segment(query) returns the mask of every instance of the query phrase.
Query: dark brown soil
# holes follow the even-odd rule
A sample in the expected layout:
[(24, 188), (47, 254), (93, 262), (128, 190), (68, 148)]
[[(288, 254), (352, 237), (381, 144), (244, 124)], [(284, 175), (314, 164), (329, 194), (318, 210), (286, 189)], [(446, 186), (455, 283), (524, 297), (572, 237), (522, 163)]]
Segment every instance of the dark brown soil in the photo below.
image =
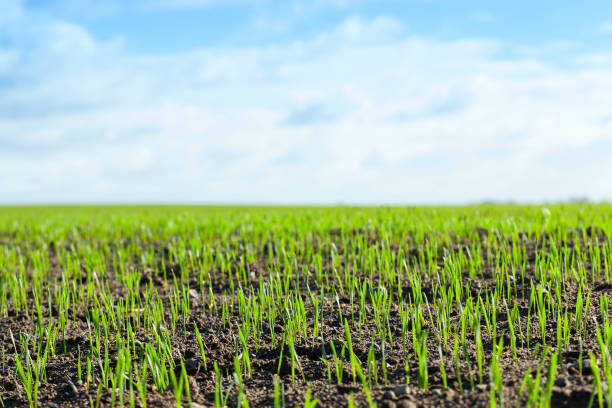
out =
[[(408, 362), (409, 382), (406, 386), (405, 354), (399, 340), (386, 354), (388, 383), (383, 385), (382, 372), (378, 374), (381, 384), (373, 386), (372, 398), (379, 407), (395, 407), (490, 406), (488, 365), (493, 342), (484, 333), (483, 342), (487, 354), (483, 372), (483, 384), (478, 384), (475, 360), (474, 339), (469, 337), (468, 346), (473, 367), (461, 366), (461, 392), (454, 367), (451, 341), (443, 357), (448, 379), (447, 389), (443, 386), (438, 344), (430, 334), (428, 345), (429, 388), (425, 390), (417, 388), (417, 361), (413, 358)], [(176, 360), (184, 359), (189, 376), (192, 401), (201, 406), (214, 406), (212, 362), (217, 362), (227, 387), (231, 382), (235, 352), (234, 343), (239, 323), (237, 311), (232, 316), (230, 324), (208, 313), (209, 303), (208, 294), (202, 298), (197, 290), (192, 290), (191, 314), (185, 323), (186, 332), (178, 325), (173, 352)], [(332, 372), (333, 385), (328, 383), (326, 365), (320, 358), (330, 354), (330, 342), (338, 342), (345, 337), (338, 306), (343, 316), (351, 316), (351, 300), (347, 298), (334, 299), (326, 298), (322, 336), (296, 347), (304, 376), (319, 407), (347, 406), (351, 394), (357, 406), (367, 406), (367, 399), (360, 383), (353, 383), (349, 362), (345, 360), (343, 384), (335, 384), (335, 377)], [(57, 340), (57, 354), (48, 359), (47, 379), (38, 391), (38, 405), (44, 407), (82, 407), (97, 402), (97, 386), (87, 386), (77, 380), (77, 356), (86, 354), (89, 349), (89, 337), (85, 314), (77, 312), (64, 337)], [(598, 304), (600, 294), (612, 295), (612, 286), (608, 283), (590, 284), (591, 300), (585, 338), (580, 342), (572, 335), (569, 351), (563, 354), (553, 389), (552, 406), (587, 407), (592, 396), (593, 375), (586, 362), (580, 374), (578, 363), (580, 357), (587, 361), (589, 350), (601, 358), (595, 335), (595, 325), (601, 323)], [(276, 348), (272, 344), (266, 321), (260, 346), (250, 345), (252, 376), (245, 380), (246, 395), (251, 407), (274, 406), (273, 377), (280, 365), (280, 378), (283, 384), (285, 405), (289, 407), (303, 404), (307, 387), (298, 372), (293, 383), (288, 361), (279, 361), (282, 325), (279, 319), (276, 328)], [(0, 395), (6, 408), (28, 406), (21, 382), (15, 374), (14, 351), (10, 334), (30, 333), (36, 324), (34, 316), (10, 308), (8, 316), (0, 317), (0, 343), (6, 354), (0, 377)], [(501, 362), (506, 406), (524, 406), (524, 399), (516, 400), (525, 371), (540, 357), (534, 355), (535, 345), (542, 342), (537, 329), (537, 316), (531, 314), (531, 338), (517, 341), (518, 353), (516, 362), (506, 346)], [(545, 254), (548, 249), (548, 237), (528, 237), (522, 238), (529, 255), (525, 282), (517, 282), (519, 309), (522, 313), (522, 333), (526, 333), (527, 312), (536, 254)], [(155, 244), (160, 260), (165, 263), (167, 274), (165, 279), (160, 268), (143, 270), (142, 288), (152, 282), (163, 298), (174, 274), (178, 280), (181, 274), (177, 265), (171, 263), (163, 244)], [(356, 356), (363, 362), (367, 359), (368, 348), (376, 332), (372, 309), (367, 307), (368, 321), (360, 336), (356, 324), (351, 328)], [(270, 269), (266, 267), (270, 250), (275, 257), (276, 251), (265, 245), (260, 245), (258, 260), (250, 265), (252, 286), (258, 287), (260, 280), (266, 280)], [(472, 292), (484, 294), (495, 286), (494, 259), (489, 259), (478, 279), (469, 280)], [(176, 406), (174, 396), (170, 390), (160, 394), (150, 385), (148, 407)], [(398, 302), (391, 304), (390, 325), (393, 339), (402, 339)], [(202, 365), (194, 330), (194, 323), (201, 329), (209, 363), (207, 372)], [(575, 303), (576, 286), (569, 283), (561, 299), (572, 311)], [(444, 266), (444, 251), (464, 251), (463, 243), (458, 242), (449, 247), (438, 251), (438, 266)], [(125, 289), (110, 274), (106, 277), (114, 295), (119, 299)], [(548, 321), (546, 344), (556, 345), (556, 321)], [(218, 305), (228, 288), (228, 284), (219, 282), (212, 288)], [(504, 314), (500, 314), (497, 323), (498, 336), (508, 336), (508, 324)], [(52, 273), (59, 277), (62, 272), (58, 266), (54, 245), (49, 250)], [(423, 278), (423, 293), (431, 300), (436, 283)], [(100, 406), (110, 406), (110, 391), (103, 389), (100, 394)], [(408, 241), (403, 249), (414, 258), (418, 255), (419, 249)], [(199, 288), (197, 273), (190, 273), (190, 287)], [(411, 292), (410, 282), (404, 278), (402, 289), (405, 297)], [(228, 406), (236, 406), (236, 395), (234, 387), (229, 395)], [(303, 287), (306, 310), (313, 311), (309, 296)], [(379, 245), (379, 238), (371, 234), (367, 236), (371, 245)], [(374, 348), (380, 364), (383, 355), (377, 342)], [(482, 229), (477, 232), (483, 238), (489, 236), (489, 231)], [(50, 312), (43, 305), (44, 325)], [(130, 404), (128, 392), (123, 396), (126, 407)], [(585, 243), (568, 241), (568, 248)], [(453, 322), (460, 318), (456, 309), (452, 315)], [(139, 335), (139, 339), (143, 344), (152, 340)], [(99, 367), (94, 366), (94, 375), (99, 375)], [(337, 242), (338, 250), (342, 254), (342, 244)], [(470, 371), (475, 386), (470, 386)], [(330, 231), (332, 238), (340, 232)], [(135, 406), (141, 406), (136, 395)], [(410, 340), (407, 352), (412, 353)], [(139, 269), (138, 261), (132, 265)]]

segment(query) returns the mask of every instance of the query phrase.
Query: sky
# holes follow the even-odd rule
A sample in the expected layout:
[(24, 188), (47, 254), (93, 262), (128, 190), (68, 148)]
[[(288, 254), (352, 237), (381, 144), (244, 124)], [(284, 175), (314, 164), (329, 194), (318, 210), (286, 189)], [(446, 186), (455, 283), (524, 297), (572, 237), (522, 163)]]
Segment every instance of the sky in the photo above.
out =
[(578, 199), (612, 201), (612, 1), (561, 2), (557, 1), (327, 0), (0, 0), (0, 203), (225, 203), (260, 204), (458, 204), (488, 201), (545, 202)]

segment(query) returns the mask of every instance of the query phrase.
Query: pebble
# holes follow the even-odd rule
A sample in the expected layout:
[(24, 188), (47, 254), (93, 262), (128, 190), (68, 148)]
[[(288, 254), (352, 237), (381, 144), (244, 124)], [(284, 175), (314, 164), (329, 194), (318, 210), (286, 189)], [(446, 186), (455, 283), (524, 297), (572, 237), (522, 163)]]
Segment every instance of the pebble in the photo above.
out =
[(192, 374), (199, 371), (201, 366), (200, 361), (199, 359), (195, 358), (190, 358), (186, 360), (185, 361), (185, 366), (188, 373)]
[(48, 402), (47, 405), (47, 407), (52, 408), (57, 408), (57, 404), (53, 402)]
[(402, 384), (404, 385), (399, 385), (394, 388), (394, 393), (398, 396), (408, 395), (410, 393), (410, 389), (408, 385)]
[(382, 405), (386, 408), (397, 408), (397, 406), (395, 402), (391, 400), (385, 400)]
[(396, 399), (396, 394), (392, 391), (389, 390), (384, 393), (383, 398), (387, 400), (392, 400)]
[(412, 401), (405, 399), (397, 402), (396, 406), (399, 408), (417, 408), (417, 405)]

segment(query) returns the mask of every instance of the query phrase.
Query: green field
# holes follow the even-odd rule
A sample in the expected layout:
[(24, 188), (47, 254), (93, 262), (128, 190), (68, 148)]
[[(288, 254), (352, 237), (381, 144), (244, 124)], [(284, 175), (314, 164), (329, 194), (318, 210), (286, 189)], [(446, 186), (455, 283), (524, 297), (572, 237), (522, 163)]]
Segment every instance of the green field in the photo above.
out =
[(485, 205), (458, 207), (375, 207), (83, 206), (0, 207), (0, 407), (35, 406), (217, 406), (321, 407), (326, 406), (612, 406), (612, 328), (610, 313), (612, 294), (612, 204), (527, 205)]

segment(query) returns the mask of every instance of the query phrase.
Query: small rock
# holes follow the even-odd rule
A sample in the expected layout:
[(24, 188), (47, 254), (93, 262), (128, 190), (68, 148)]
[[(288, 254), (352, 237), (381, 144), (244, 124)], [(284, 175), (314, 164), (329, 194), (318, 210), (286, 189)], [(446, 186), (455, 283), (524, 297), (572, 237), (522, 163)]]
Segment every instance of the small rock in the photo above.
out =
[(382, 406), (386, 408), (396, 408), (397, 406), (395, 402), (391, 400), (385, 400), (384, 402), (383, 400)]
[(412, 401), (405, 399), (397, 402), (396, 406), (399, 408), (417, 408), (417, 405)]
[(52, 408), (57, 408), (57, 404), (53, 402), (48, 402), (47, 405), (47, 407)]
[(408, 385), (403, 384), (395, 387), (394, 388), (394, 393), (398, 396), (408, 395), (410, 393), (410, 389)]
[(201, 365), (199, 359), (195, 358), (190, 358), (184, 361), (186, 366), (185, 367), (188, 374), (193, 374), (197, 373), (200, 369)]
[(383, 398), (387, 400), (392, 400), (396, 399), (396, 394), (392, 391), (389, 390), (384, 393)]

